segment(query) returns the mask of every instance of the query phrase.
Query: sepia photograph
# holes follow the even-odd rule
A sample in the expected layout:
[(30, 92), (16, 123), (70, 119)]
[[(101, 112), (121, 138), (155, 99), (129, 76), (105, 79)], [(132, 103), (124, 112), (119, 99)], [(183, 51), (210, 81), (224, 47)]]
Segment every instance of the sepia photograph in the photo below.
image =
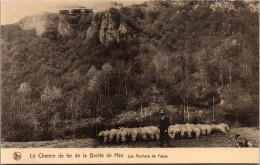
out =
[[(156, 1), (152, 0), (140, 1), (91, 1), (87, 0), (75, 1), (51, 1), (3, 0), (1, 4), (1, 148), (102, 148), (242, 148), (259, 148), (259, 1), (254, 0), (180, 1)], [(12, 157), (20, 159), (22, 154), (16, 152)]]

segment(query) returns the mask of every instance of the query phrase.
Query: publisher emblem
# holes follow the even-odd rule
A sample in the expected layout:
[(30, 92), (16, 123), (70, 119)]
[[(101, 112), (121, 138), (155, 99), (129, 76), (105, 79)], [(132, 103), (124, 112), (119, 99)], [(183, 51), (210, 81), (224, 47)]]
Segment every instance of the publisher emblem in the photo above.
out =
[(13, 155), (14, 160), (18, 160), (17, 161), (21, 159), (22, 156), (20, 152), (15, 152)]

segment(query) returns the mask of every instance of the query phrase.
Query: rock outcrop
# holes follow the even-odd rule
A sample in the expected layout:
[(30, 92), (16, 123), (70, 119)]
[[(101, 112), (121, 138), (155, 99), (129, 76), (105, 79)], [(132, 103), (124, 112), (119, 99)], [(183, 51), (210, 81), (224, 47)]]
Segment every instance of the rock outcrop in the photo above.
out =
[(248, 1), (250, 2), (246, 2), (244, 3), (248, 3), (248, 9), (252, 12), (257, 12), (255, 13), (259, 12), (259, 3), (257, 1), (253, 2), (255, 1), (252, 2)]
[(36, 34), (39, 35), (40, 35), (44, 32), (45, 32), (46, 15), (40, 15), (36, 16), (29, 16), (24, 18), (18, 23), (21, 28), (25, 30), (35, 29), (36, 30)]
[(130, 34), (132, 30), (126, 23), (122, 22), (119, 26), (118, 30), (119, 34), (124, 35)]
[[(216, 2), (211, 4), (210, 7), (213, 11), (214, 11), (218, 9), (229, 11), (235, 11), (236, 9), (233, 2), (219, 1), (221, 2)], [(251, 11), (252, 12), (259, 12), (259, 3), (258, 1), (250, 0), (248, 1), (240, 1), (242, 2), (246, 5), (247, 9)]]
[(101, 43), (107, 43), (111, 41), (118, 41), (119, 34), (118, 29), (118, 21), (121, 21), (119, 20), (115, 20), (111, 12), (106, 12), (103, 17), (100, 29), (99, 38)]
[(61, 34), (63, 36), (70, 36), (72, 34), (73, 30), (71, 26), (65, 21), (62, 19), (61, 18), (58, 24), (58, 30), (59, 34)]
[(116, 41), (119, 42), (122, 38), (131, 37), (133, 36), (134, 30), (128, 25), (124, 22), (120, 22), (120, 20), (115, 19), (112, 13), (111, 12), (107, 12), (102, 19), (99, 36), (101, 44), (102, 43), (108, 43), (112, 41)]
[(210, 7), (213, 11), (218, 10), (216, 9), (220, 9), (228, 11), (235, 10), (235, 8), (233, 4), (233, 3), (221, 1), (222, 2), (216, 2), (211, 4)]
[(85, 41), (89, 41), (99, 35), (99, 27), (98, 22), (94, 21), (92, 21), (92, 22), (88, 29), (87, 30), (86, 34)]
[(85, 42), (91, 41), (92, 39), (97, 38), (98, 38), (101, 43), (106, 44), (107, 44), (114, 41), (119, 42), (122, 38), (129, 37), (133, 36), (133, 29), (124, 22), (121, 22), (119, 18), (113, 12), (109, 11), (105, 12), (101, 20), (93, 20), (91, 24), (88, 28), (86, 32)]
[(37, 35), (41, 36), (44, 32), (51, 31), (56, 31), (61, 35), (65, 35), (70, 36), (73, 30), (69, 23), (62, 17), (56, 14), (45, 13), (41, 15), (31, 16), (27, 17), (23, 19), (18, 23), (21, 28), (25, 30), (35, 29)]
[[(92, 18), (92, 21), (86, 32), (84, 42), (88, 42), (94, 39), (100, 40), (99, 41), (104, 44), (107, 44), (113, 41), (119, 42), (122, 38), (134, 36), (133, 35), (134, 32), (132, 28), (125, 23), (120, 21), (120, 16), (117, 10), (111, 10), (104, 12), (102, 18), (100, 13), (97, 13), (97, 19)], [(73, 33), (73, 29), (71, 24), (64, 18), (66, 17), (61, 15), (50, 13), (45, 13), (45, 14), (34, 16), (27, 17), (23, 19), (19, 22), (19, 26), (25, 30), (35, 29), (37, 35), (41, 35), (46, 32), (49, 32), (53, 34), (58, 34), (64, 36), (69, 36)]]

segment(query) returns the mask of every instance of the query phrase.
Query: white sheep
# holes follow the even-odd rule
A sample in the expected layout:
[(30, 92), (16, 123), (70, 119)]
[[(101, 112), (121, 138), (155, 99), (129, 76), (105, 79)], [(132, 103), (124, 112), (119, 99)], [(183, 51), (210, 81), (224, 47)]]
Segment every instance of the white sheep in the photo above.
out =
[(156, 138), (156, 134), (158, 130), (158, 127), (152, 126), (148, 126), (148, 127), (153, 133), (155, 138)]
[(105, 131), (100, 131), (98, 135), (98, 137), (102, 137), (104, 132)]
[(107, 131), (103, 131), (104, 142), (105, 144), (108, 140), (110, 133), (110, 131), (106, 130)]
[(171, 124), (168, 128), (168, 135), (171, 136), (172, 135), (174, 126), (172, 125)]
[(181, 131), (179, 127), (177, 126), (173, 126), (175, 127), (170, 127), (169, 130), (168, 135), (169, 133), (170, 138), (173, 140), (176, 136), (177, 134), (181, 133)]
[(175, 124), (174, 126), (178, 127), (182, 126), (180, 124)]
[(117, 143), (121, 140), (121, 136), (122, 130), (119, 130), (116, 134), (116, 139)]
[(138, 130), (138, 135), (141, 139), (146, 140), (147, 139), (147, 135), (145, 131), (142, 127), (139, 127)]
[(194, 124), (186, 123), (185, 126), (194, 126)]
[(194, 126), (191, 127), (192, 131), (192, 134), (193, 132), (196, 136), (197, 139), (200, 135), (201, 133), (201, 131), (198, 127)]
[(148, 128), (150, 127), (143, 127), (144, 130), (147, 135), (153, 140), (155, 137), (154, 138), (154, 133)]
[(224, 127), (219, 125), (211, 124), (212, 127), (215, 132), (225, 134), (226, 132), (225, 128)]
[(133, 128), (131, 131), (131, 133), (132, 141), (136, 141), (136, 140), (138, 133), (138, 128)]
[(207, 124), (204, 124), (204, 126), (206, 130), (206, 134), (209, 135), (211, 134), (212, 130), (212, 126)]
[(206, 133), (206, 127), (205, 126), (201, 124), (194, 125), (197, 127), (201, 130), (201, 135), (205, 135)]
[(218, 125), (222, 127), (227, 131), (229, 131), (229, 126), (226, 124), (222, 123)]
[(173, 127), (174, 129), (175, 125), (170, 125), (168, 128), (168, 135), (171, 136), (173, 132)]
[(122, 129), (124, 130), (121, 132), (121, 141), (124, 142), (126, 141), (126, 139), (128, 132), (127, 133), (126, 129)]
[(186, 127), (185, 126), (181, 126), (180, 128), (181, 132), (181, 135), (183, 138), (186, 130)]
[(225, 128), (219, 125), (213, 125), (213, 127), (215, 131), (220, 133), (225, 134), (226, 132)]
[(159, 140), (160, 138), (160, 129), (157, 127), (156, 126), (157, 130), (155, 134), (156, 139)]
[(100, 141), (104, 139), (104, 131), (100, 131), (102, 132), (99, 132), (98, 137), (99, 142)]
[(109, 135), (109, 141), (112, 142), (117, 133), (118, 133), (119, 129), (111, 129)]
[(215, 132), (216, 131), (215, 128), (215, 124), (211, 124), (209, 125), (211, 128), (211, 132)]
[(131, 133), (133, 128), (124, 128), (123, 131), (124, 129), (127, 133), (126, 137), (129, 138), (131, 137)]
[(192, 137), (191, 133), (192, 135), (192, 130), (191, 126), (187, 125), (186, 128), (186, 132), (188, 136), (188, 137)]
[(155, 132), (156, 129), (156, 132), (158, 128), (154, 126), (148, 126), (148, 127), (151, 131)]

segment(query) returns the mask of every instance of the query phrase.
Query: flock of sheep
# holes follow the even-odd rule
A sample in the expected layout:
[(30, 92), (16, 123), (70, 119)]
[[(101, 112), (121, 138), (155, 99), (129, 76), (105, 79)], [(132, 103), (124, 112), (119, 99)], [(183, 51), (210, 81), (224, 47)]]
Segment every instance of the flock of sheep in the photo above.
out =
[(186, 123), (188, 124), (182, 125), (178, 124), (174, 125), (171, 125), (169, 128), (168, 133), (171, 139), (173, 139), (177, 136), (185, 137), (183, 136), (187, 135), (189, 138), (193, 136), (194, 136), (197, 138), (200, 136), (209, 135), (214, 132), (219, 133), (225, 134), (227, 130), (228, 131), (229, 131), (229, 127), (228, 125), (223, 123), (215, 125), (216, 124), (196, 124), (196, 125)]
[[(146, 126), (148, 127), (130, 128), (126, 128), (122, 127), (118, 129), (114, 129), (103, 131), (101, 131), (98, 135), (99, 139), (103, 141), (104, 143), (116, 141), (118, 144), (120, 141), (125, 143), (128, 140), (134, 141), (139, 140), (155, 139), (159, 140), (160, 136), (160, 131), (158, 127), (152, 126)], [(190, 124), (186, 123), (188, 124), (180, 124), (170, 125), (168, 129), (168, 133), (169, 137), (173, 140), (177, 137), (188, 137), (190, 138), (195, 136), (197, 138), (200, 136), (210, 135), (212, 132), (225, 134), (229, 129), (228, 125), (223, 123), (219, 124)]]

